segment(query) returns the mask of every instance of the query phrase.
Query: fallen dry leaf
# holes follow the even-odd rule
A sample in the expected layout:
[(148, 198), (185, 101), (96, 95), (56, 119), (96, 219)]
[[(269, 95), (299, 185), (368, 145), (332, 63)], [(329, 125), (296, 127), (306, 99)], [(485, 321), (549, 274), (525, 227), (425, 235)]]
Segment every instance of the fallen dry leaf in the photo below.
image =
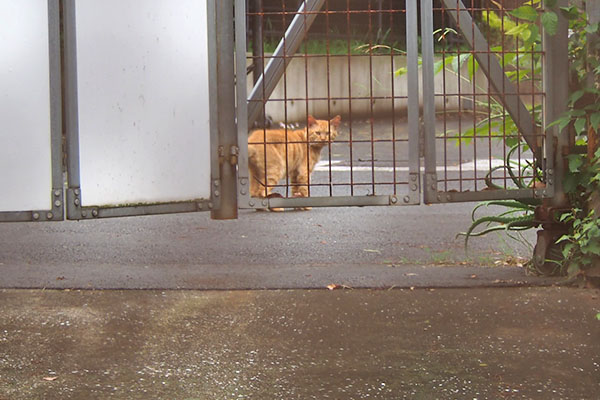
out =
[(381, 251), (380, 250), (372, 249), (364, 249), (363, 251), (371, 253), (376, 253), (381, 254)]
[(43, 380), (48, 381), (54, 381), (59, 378), (56, 376), (52, 376), (54, 377), (44, 377)]
[(474, 274), (470, 276), (470, 279), (477, 279), (477, 275), (475, 274)]
[(406, 273), (405, 276), (418, 276), (418, 274), (414, 273)]
[(327, 287), (329, 290), (333, 290), (338, 289), (342, 286), (335, 284), (331, 284), (327, 285)]

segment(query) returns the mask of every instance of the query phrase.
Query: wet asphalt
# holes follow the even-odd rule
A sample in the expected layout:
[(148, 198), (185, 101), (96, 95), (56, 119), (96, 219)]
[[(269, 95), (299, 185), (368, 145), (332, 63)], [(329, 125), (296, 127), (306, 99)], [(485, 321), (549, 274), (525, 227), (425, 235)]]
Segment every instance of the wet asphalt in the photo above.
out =
[[(215, 221), (206, 213), (137, 217), (76, 222), (8, 224), (0, 224), (0, 288), (156, 289), (238, 289), (323, 288), (330, 284), (341, 284), (353, 287), (444, 287), (487, 286), (511, 284), (548, 284), (555, 281), (528, 275), (522, 265), (531, 252), (530, 247), (512, 240), (504, 234), (472, 239), (466, 253), (463, 239), (455, 236), (470, 225), (470, 204), (434, 206), (367, 208), (316, 208), (310, 211), (288, 211), (281, 213), (242, 211), (237, 221)], [(526, 239), (532, 242), (535, 234), (531, 231)]]
[[(558, 280), (531, 276), (522, 265), (532, 249), (498, 234), (472, 240), (466, 253), (463, 240), (455, 234), (468, 228), (472, 203), (437, 206), (314, 209), (310, 211), (277, 213), (242, 211), (238, 221), (213, 221), (207, 213), (155, 216), (79, 222), (0, 224), (0, 400), (27, 399), (403, 399), (595, 399), (600, 391), (600, 322), (594, 318), (600, 310), (598, 291), (555, 287)], [(524, 238), (532, 242), (536, 234), (531, 232)]]
[(311, 211), (278, 213), (243, 211), (238, 221), (214, 221), (206, 214), (170, 215), (79, 222), (0, 224), (0, 399), (443, 399), (596, 399), (600, 390), (600, 304), (598, 291), (556, 287), (557, 280), (532, 276), (521, 266), (530, 249), (499, 234), (473, 240), (465, 254), (463, 240), (454, 236), (469, 226), (469, 204), (388, 208), (315, 209)]
[(468, 289), (321, 290), (219, 291), (112, 291), (0, 290), (0, 399), (313, 399), (597, 399), (600, 392), (600, 322), (595, 319), (598, 303), (598, 292), (563, 288), (476, 288)]

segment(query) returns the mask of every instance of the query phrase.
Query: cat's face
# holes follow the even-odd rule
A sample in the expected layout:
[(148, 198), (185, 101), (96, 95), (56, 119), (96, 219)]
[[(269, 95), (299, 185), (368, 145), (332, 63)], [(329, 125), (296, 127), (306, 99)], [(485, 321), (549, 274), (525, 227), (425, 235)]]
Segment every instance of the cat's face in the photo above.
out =
[(308, 119), (308, 138), (312, 145), (324, 144), (334, 140), (337, 136), (339, 127), (341, 120), (340, 114), (329, 121), (325, 120), (317, 120), (309, 114)]

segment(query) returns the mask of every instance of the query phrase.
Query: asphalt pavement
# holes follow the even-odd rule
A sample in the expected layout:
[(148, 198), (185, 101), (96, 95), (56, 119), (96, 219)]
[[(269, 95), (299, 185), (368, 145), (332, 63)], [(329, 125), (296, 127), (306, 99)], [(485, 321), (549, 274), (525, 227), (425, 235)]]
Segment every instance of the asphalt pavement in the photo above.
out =
[(600, 392), (600, 322), (594, 318), (599, 309), (598, 292), (563, 288), (473, 288), (469, 289), (319, 290), (192, 291), (0, 290), (0, 400), (62, 399), (200, 399), (204, 400), (249, 399), (569, 399), (597, 399)]
[[(466, 253), (463, 239), (455, 236), (469, 227), (472, 204), (450, 204), (439, 206), (352, 208), (316, 208), (308, 212), (288, 211), (281, 213), (242, 211), (238, 221), (213, 221), (207, 213), (153, 216), (71, 222), (0, 224), (0, 400), (39, 399), (437, 399), (597, 399), (600, 392), (600, 304), (598, 291), (556, 287), (557, 279), (531, 276), (523, 266), (532, 249), (499, 233), (472, 240)], [(528, 232), (524, 238), (533, 244), (535, 232)]]
[[(310, 211), (287, 211), (282, 213), (243, 211), (237, 221), (214, 221), (205, 213), (138, 217), (75, 222), (0, 224), (0, 287), (9, 288), (154, 289), (238, 289), (323, 288), (332, 283), (354, 287), (454, 287), (548, 284), (556, 281), (528, 275), (522, 265), (531, 253), (531, 248), (509, 238), (503, 233), (472, 239), (466, 253), (463, 239), (455, 236), (469, 227), (472, 204), (450, 204), (441, 206), (346, 208), (316, 208)], [(535, 235), (531, 231), (526, 238), (532, 243)]]

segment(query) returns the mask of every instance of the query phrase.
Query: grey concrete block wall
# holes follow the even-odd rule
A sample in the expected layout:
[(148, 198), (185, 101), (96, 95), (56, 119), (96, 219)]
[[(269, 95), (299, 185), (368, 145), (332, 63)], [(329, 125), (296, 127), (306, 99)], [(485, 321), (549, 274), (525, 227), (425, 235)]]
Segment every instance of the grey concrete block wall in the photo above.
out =
[[(353, 116), (371, 116), (371, 97), (384, 97), (373, 101), (372, 110), (375, 115), (388, 114), (394, 109), (399, 115), (406, 115), (407, 103), (407, 74), (396, 74), (395, 71), (406, 66), (406, 56), (373, 56), (370, 60), (369, 56), (344, 56), (316, 57), (312, 56), (305, 58), (294, 58), (288, 66), (284, 75), (271, 96), (266, 108), (266, 113), (275, 121), (286, 121), (291, 122), (304, 121), (307, 113), (319, 117), (338, 114), (347, 115), (352, 111)], [(467, 80), (468, 74), (465, 67), (461, 80), (455, 73), (447, 72), (445, 79), (441, 72), (435, 75), (436, 94), (449, 93), (456, 94), (460, 91), (466, 97), (473, 92), (473, 84)], [(436, 100), (436, 109), (443, 110), (443, 102), (446, 101), (445, 111), (457, 111), (459, 106), (459, 96), (445, 98), (438, 96)], [(479, 72), (476, 77), (476, 93), (483, 93), (488, 87), (486, 78)], [(464, 99), (460, 103), (462, 110), (472, 109), (473, 102)], [(252, 74), (248, 78), (248, 94), (252, 89)], [(422, 105), (422, 92), (419, 99)]]

